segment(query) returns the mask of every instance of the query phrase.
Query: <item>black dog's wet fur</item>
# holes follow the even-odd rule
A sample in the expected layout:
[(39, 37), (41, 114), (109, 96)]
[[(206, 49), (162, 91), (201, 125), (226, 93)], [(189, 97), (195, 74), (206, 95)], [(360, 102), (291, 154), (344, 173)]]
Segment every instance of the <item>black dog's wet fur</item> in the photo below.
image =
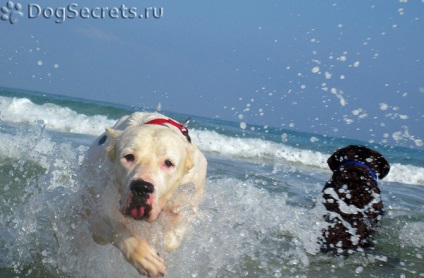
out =
[[(326, 161), (333, 172), (332, 178), (325, 185), (323, 191), (324, 205), (328, 212), (324, 217), (325, 221), (330, 225), (323, 232), (322, 239), (321, 250), (325, 252), (332, 252), (335, 254), (347, 254), (359, 248), (369, 247), (372, 243), (372, 235), (375, 229), (376, 224), (380, 220), (383, 213), (383, 204), (381, 200), (380, 191), (376, 180), (374, 179), (370, 170), (372, 170), (379, 179), (383, 179), (389, 172), (390, 166), (386, 159), (378, 152), (363, 146), (358, 146), (352, 145), (338, 150)], [(349, 211), (342, 212), (339, 202), (330, 195), (325, 193), (327, 188), (332, 188), (337, 194), (339, 199), (346, 203), (346, 205), (353, 205), (361, 211), (358, 213), (349, 213)], [(366, 166), (344, 163), (358, 161), (364, 163)], [(357, 236), (358, 241), (353, 240), (352, 236)], [(345, 227), (350, 225), (350, 229)]]

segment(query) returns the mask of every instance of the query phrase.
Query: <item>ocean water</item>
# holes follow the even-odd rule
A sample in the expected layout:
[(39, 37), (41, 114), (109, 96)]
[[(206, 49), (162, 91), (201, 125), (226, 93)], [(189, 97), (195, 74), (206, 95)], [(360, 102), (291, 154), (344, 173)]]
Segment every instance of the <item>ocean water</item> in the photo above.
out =
[[(369, 146), (383, 153), (392, 166), (390, 173), (380, 184), (385, 210), (385, 214), (376, 235), (376, 247), (342, 258), (320, 253), (317, 241), (324, 223), (321, 216), (325, 212), (318, 199), (322, 188), (331, 175), (326, 163), (327, 157), (338, 148), (350, 144), (367, 144), (353, 140), (332, 138), (286, 130), (258, 127), (249, 132), (241, 130), (238, 123), (163, 112), (179, 121), (192, 117), (189, 128), (193, 143), (198, 144), (208, 159), (207, 195), (200, 212), (179, 249), (171, 253), (164, 254), (170, 277), (424, 277), (424, 152), (420, 150), (377, 145)], [(123, 258), (119, 251), (111, 246), (99, 246), (91, 239), (85, 219), (81, 216), (84, 211), (84, 176), (80, 168), (89, 145), (107, 127), (112, 126), (119, 117), (138, 109), (9, 89), (0, 89), (0, 277), (140, 277), (137, 273)]]

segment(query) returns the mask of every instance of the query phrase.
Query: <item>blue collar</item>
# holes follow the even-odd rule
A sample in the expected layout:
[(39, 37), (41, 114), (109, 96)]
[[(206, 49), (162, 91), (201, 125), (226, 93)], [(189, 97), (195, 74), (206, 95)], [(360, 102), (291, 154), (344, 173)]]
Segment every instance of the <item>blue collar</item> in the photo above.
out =
[(339, 167), (343, 167), (349, 165), (354, 165), (360, 167), (364, 167), (368, 170), (372, 177), (375, 183), (378, 185), (377, 177), (376, 176), (373, 170), (368, 166), (364, 163), (359, 161), (348, 161), (344, 163)]

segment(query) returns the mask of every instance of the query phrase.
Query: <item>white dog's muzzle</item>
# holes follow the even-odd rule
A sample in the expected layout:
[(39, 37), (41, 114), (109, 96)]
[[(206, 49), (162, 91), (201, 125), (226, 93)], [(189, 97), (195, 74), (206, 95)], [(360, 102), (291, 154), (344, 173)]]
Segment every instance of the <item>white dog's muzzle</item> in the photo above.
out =
[(130, 191), (127, 195), (125, 202), (121, 206), (120, 211), (122, 214), (130, 216), (137, 220), (149, 217), (151, 213), (154, 199), (154, 185), (141, 179), (133, 180), (130, 185)]

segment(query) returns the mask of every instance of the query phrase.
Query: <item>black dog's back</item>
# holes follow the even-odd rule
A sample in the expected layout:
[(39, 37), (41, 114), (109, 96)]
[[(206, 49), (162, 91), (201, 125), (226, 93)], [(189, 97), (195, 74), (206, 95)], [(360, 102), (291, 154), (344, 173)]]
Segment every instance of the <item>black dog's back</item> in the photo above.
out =
[(330, 168), (333, 172), (332, 178), (328, 181), (324, 187), (323, 192), (324, 205), (328, 211), (324, 218), (329, 225), (323, 232), (322, 245), (322, 250), (337, 253), (345, 254), (352, 250), (369, 246), (372, 242), (372, 234), (377, 223), (381, 218), (383, 211), (383, 204), (381, 199), (380, 190), (378, 186), (377, 177), (381, 179), (387, 175), (390, 169), (390, 166), (386, 159), (378, 152), (363, 146), (356, 146), (353, 145), (337, 150), (327, 161)]

